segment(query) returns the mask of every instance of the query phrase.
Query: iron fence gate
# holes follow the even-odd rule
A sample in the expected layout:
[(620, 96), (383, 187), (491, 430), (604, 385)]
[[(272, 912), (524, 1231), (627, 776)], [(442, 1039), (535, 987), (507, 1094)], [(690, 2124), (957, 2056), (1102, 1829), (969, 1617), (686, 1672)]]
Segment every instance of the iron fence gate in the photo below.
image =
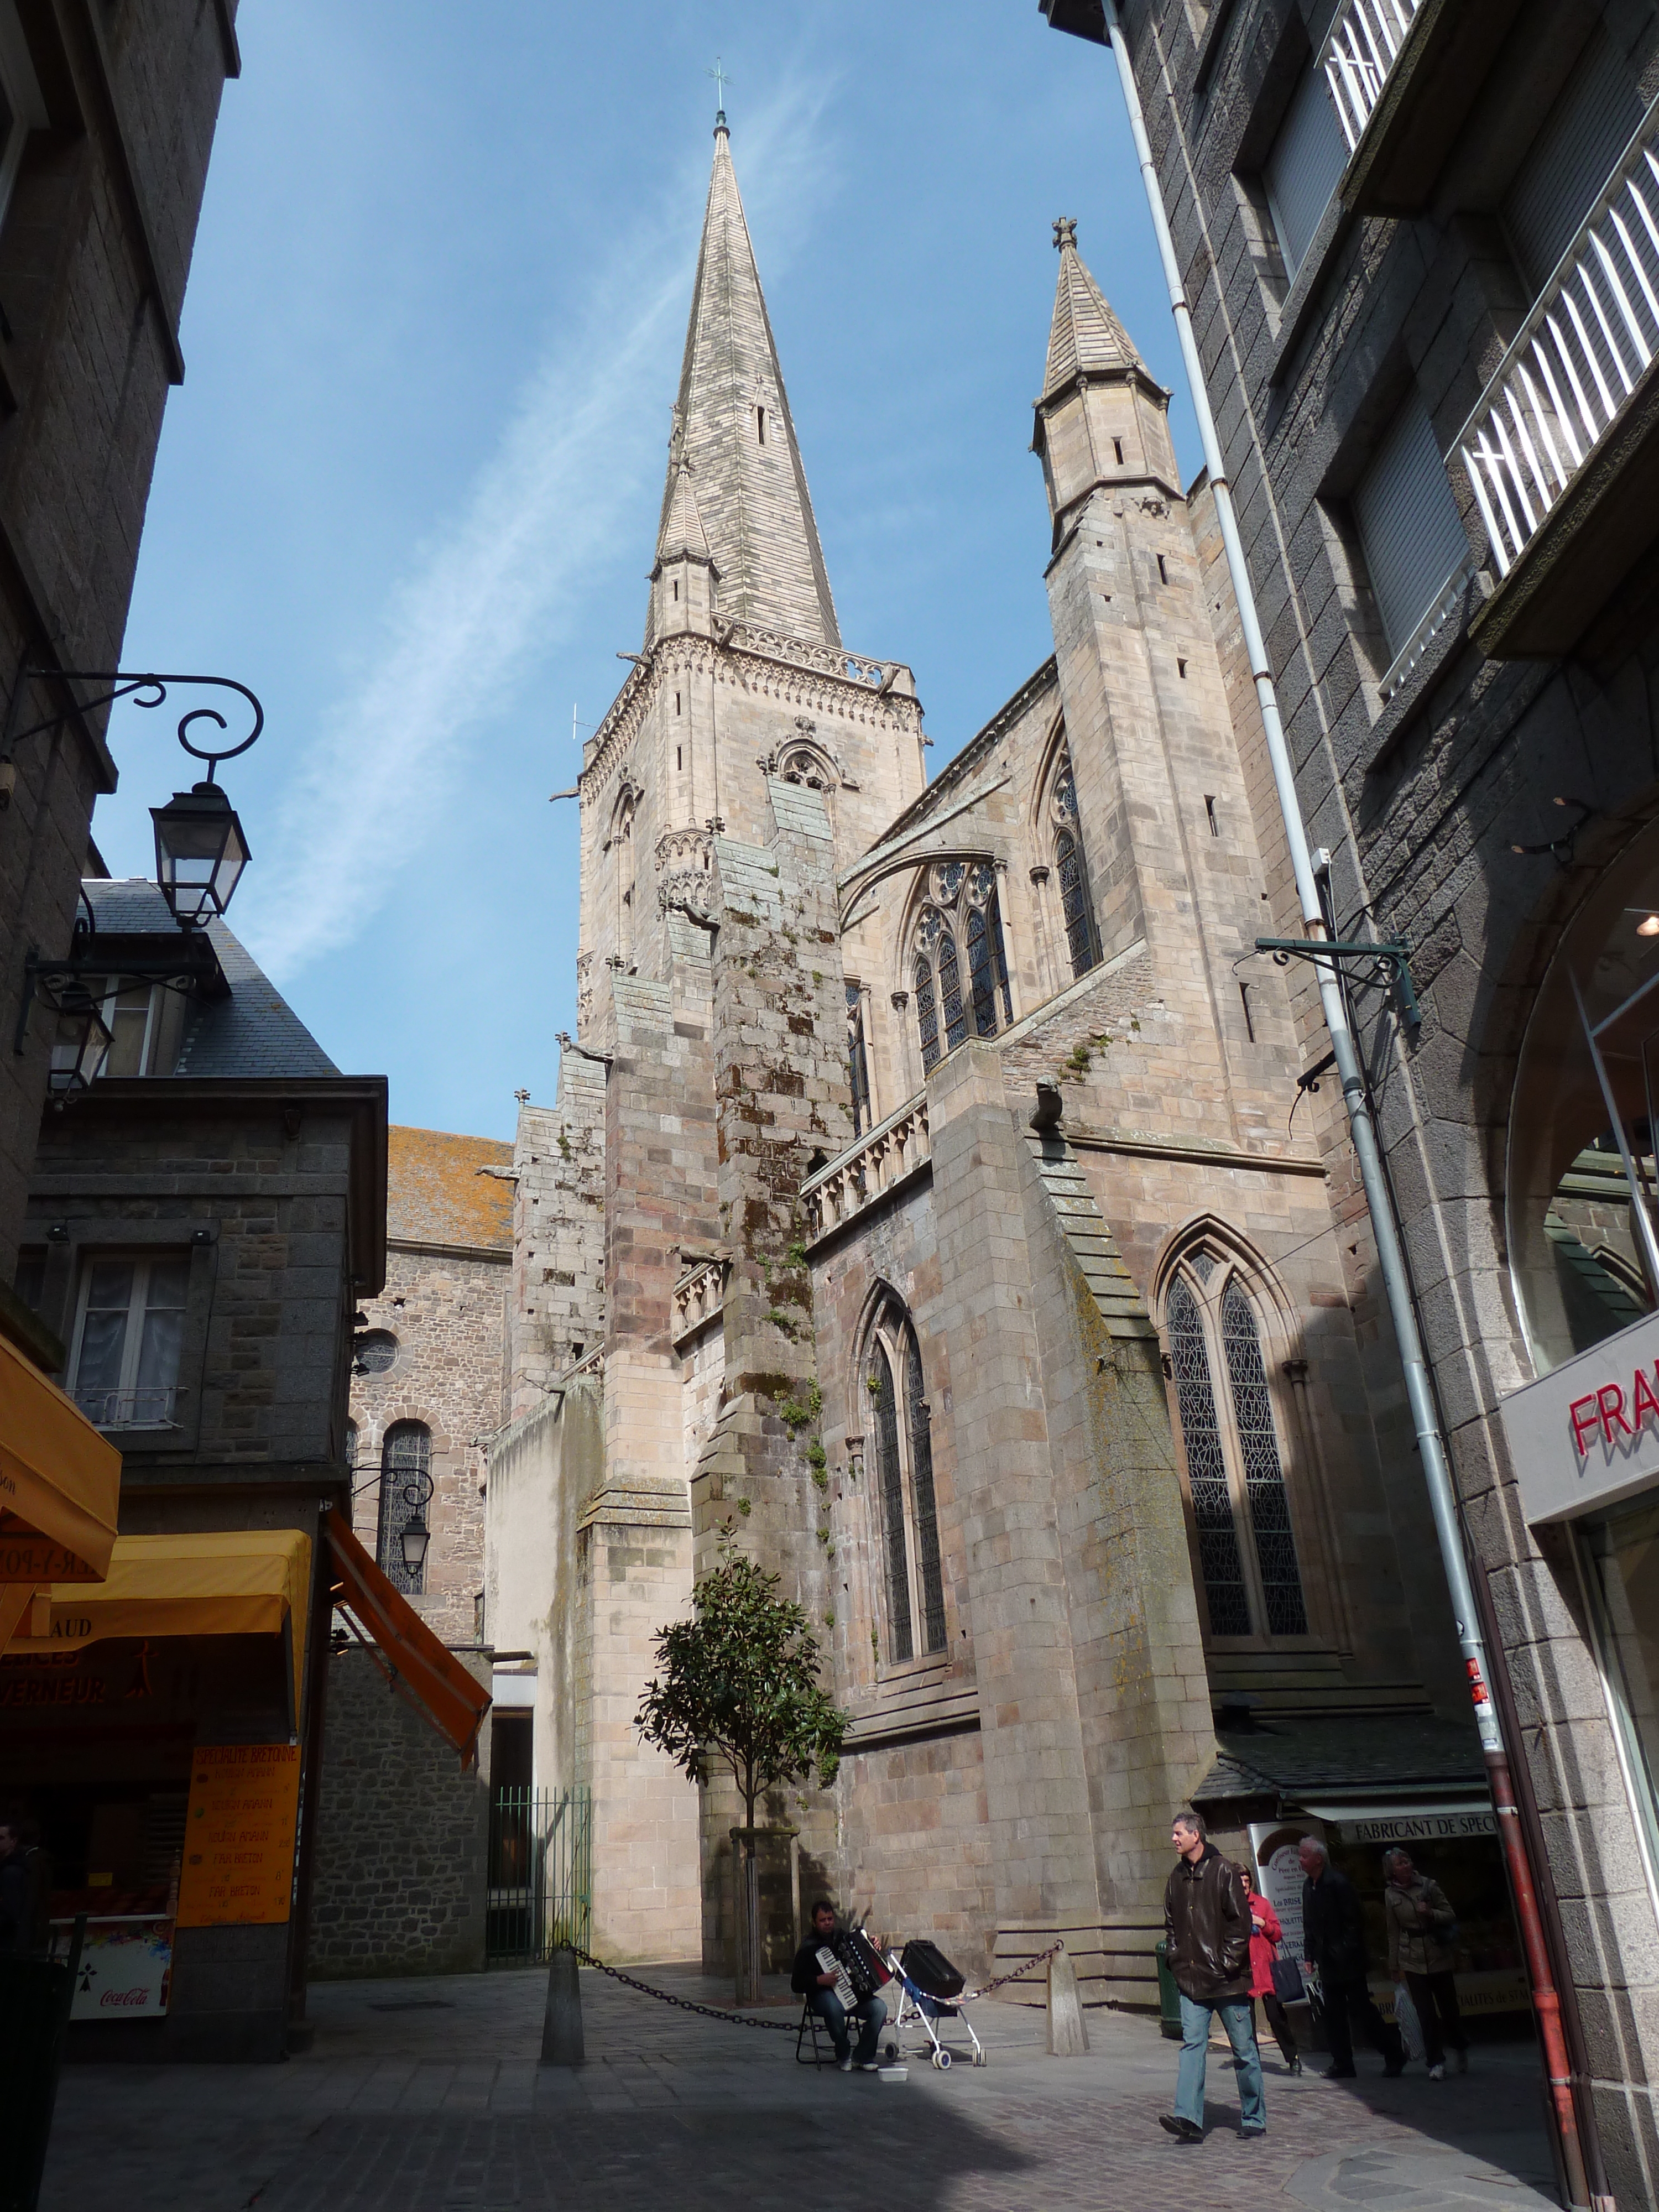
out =
[(592, 1869), (592, 1790), (578, 1787), (550, 1792), (504, 1787), (494, 1793), (490, 1814), (486, 1922), (486, 1961), (491, 1966), (543, 1964), (561, 1944), (591, 1948)]

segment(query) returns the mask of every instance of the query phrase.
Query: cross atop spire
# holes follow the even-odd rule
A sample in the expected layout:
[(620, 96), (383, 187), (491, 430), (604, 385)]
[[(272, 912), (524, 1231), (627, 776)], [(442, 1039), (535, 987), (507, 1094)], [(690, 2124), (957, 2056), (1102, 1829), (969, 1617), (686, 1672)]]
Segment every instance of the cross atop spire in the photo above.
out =
[(1082, 377), (1121, 377), (1138, 373), (1151, 384), (1152, 380), (1124, 328), (1103, 296), (1077, 249), (1075, 218), (1061, 217), (1054, 222), (1054, 244), (1061, 256), (1042, 394), (1042, 400)]
[(768, 628), (804, 642), (837, 647), (839, 630), (807, 486), (736, 179), (723, 112), (716, 132), (712, 173), (672, 430), (659, 531), (659, 545), (696, 544), (695, 514), (713, 565), (720, 617)]
[(705, 73), (717, 82), (717, 112), (715, 127), (717, 133), (728, 129), (724, 106), (724, 89), (726, 83), (732, 81), (724, 70), (720, 57), (717, 56), (714, 66)]

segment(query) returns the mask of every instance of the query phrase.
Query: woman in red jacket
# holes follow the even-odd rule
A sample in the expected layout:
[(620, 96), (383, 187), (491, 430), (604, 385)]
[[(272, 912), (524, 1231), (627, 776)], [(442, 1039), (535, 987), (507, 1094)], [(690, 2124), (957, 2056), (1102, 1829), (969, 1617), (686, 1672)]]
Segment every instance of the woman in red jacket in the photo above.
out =
[(1245, 1886), (1252, 1922), (1250, 1946), (1250, 1988), (1254, 2022), (1254, 1999), (1260, 1998), (1289, 2074), (1300, 2075), (1304, 2069), (1284, 2003), (1274, 1989), (1272, 1967), (1284, 1931), (1272, 1904), (1256, 1889), (1249, 1868), (1241, 1863), (1238, 1868)]

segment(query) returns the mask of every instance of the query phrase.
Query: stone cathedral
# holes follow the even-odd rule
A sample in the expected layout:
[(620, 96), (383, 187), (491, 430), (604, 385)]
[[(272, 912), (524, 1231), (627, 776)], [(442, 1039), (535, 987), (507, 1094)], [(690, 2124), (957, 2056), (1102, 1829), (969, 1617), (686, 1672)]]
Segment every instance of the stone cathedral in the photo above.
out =
[(726, 1955), (734, 1800), (691, 1787), (634, 1731), (653, 1643), (730, 1532), (805, 1601), (853, 1729), (835, 1786), (779, 1792), (767, 1817), (797, 1832), (801, 1865), (879, 1932), (930, 1935), (970, 1972), (1064, 1935), (1091, 1998), (1147, 2001), (1172, 1808), (1199, 1796), (1238, 1837), (1358, 1788), (1406, 1803), (1476, 1776), (1449, 1632), (1376, 1311), (1332, 1097), (1297, 1090), (1319, 1048), (1298, 1013), (1298, 979), (1253, 952), (1255, 936), (1295, 927), (1255, 701), (1205, 482), (1182, 491), (1160, 387), (1082, 262), (1071, 222), (1055, 224), (1059, 280), (1030, 437), (1052, 518), (1052, 654), (930, 782), (912, 671), (845, 641), (720, 118), (639, 654), (582, 757), (577, 1036), (565, 1039), (557, 1103), (523, 1107), (510, 1171), (514, 1212), (504, 1427), (488, 1447), (485, 1607), (489, 1644), (518, 1656), (539, 1786), (592, 1790), (595, 1951), (619, 1960)]

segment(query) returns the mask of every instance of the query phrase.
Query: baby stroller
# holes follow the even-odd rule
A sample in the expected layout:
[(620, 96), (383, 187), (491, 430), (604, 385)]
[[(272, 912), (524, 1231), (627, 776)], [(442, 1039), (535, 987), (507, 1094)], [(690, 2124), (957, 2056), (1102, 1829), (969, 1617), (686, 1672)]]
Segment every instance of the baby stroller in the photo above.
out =
[(972, 2064), (984, 2066), (985, 2052), (965, 2012), (964, 1978), (939, 1949), (926, 1939), (911, 1939), (900, 1952), (889, 1951), (888, 1962), (899, 1990), (898, 2011), (890, 2024), (902, 2047), (902, 2033), (908, 2021), (918, 2022), (927, 2038), (929, 2062), (940, 2071), (948, 2069), (953, 2062), (952, 2052), (940, 2039), (936, 2023), (958, 2019), (966, 2029), (972, 2048)]

